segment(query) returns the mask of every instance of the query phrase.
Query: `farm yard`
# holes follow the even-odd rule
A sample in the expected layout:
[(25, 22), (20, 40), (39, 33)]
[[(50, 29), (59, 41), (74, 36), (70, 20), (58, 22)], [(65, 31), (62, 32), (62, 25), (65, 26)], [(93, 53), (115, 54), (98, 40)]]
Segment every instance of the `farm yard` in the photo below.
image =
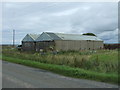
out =
[[(13, 62), (26, 65), (31, 66), (48, 70), (52, 71), (59, 74), (63, 74), (64, 75), (73, 77), (91, 79), (105, 82), (116, 83), (117, 85), (118, 81), (118, 50), (97, 50), (91, 51), (93, 50), (75, 51), (61, 51), (56, 54), (53, 53), (49, 51), (43, 54), (36, 52), (28, 52), (18, 51), (16, 48), (6, 47), (3, 46), (2, 51), (2, 59), (4, 60)], [(30, 64), (32, 65), (29, 65), (31, 61), (32, 64), (32, 62), (36, 65)], [(29, 64), (26, 63), (29, 62)]]

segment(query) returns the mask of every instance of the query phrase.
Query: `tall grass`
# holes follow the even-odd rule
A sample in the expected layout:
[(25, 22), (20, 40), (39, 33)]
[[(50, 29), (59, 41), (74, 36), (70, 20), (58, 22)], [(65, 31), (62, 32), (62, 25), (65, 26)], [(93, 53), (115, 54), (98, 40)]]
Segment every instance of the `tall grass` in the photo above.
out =
[(3, 55), (3, 59), (6, 61), (7, 61), (11, 62), (25, 65), (33, 67), (47, 70), (60, 74), (67, 76), (78, 78), (81, 78), (95, 80), (105, 82), (113, 83), (118, 84), (118, 75), (114, 74), (100, 73), (91, 71), (78, 68), (73, 68), (68, 66), (64, 66), (63, 64), (63, 66), (52, 64), (47, 64), (33, 61), (22, 59), (15, 58), (11, 57), (13, 58), (7, 56), (7, 57)]
[(18, 50), (11, 48), (13, 49), (3, 49), (2, 54), (3, 52), (3, 55), (12, 57), (17, 58), (30, 60), (43, 63), (51, 64), (64, 65), (72, 67), (83, 68), (81, 69), (89, 70), (97, 72), (106, 73), (113, 73), (117, 74), (118, 72), (118, 51), (116, 50), (98, 50), (94, 52), (90, 51), (73, 51), (63, 52), (65, 51), (60, 52), (57, 54), (55, 54), (55, 55), (50, 52), (46, 53), (47, 54), (42, 55), (39, 53), (31, 53), (16, 51)]

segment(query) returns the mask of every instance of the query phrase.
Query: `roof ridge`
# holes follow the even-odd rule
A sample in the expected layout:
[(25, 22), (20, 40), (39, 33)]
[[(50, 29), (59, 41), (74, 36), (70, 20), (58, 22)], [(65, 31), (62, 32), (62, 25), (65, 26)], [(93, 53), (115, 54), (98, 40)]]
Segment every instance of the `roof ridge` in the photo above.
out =
[(83, 34), (78, 34), (66, 33), (54, 33), (56, 34), (60, 34), (71, 35), (81, 35)]
[(53, 39), (47, 32), (43, 32), (46, 33), (53, 41)]
[[(47, 33), (52, 33), (58, 36), (57, 34), (70, 35), (75, 35), (86, 36), (90, 36), (88, 35), (77, 34), (69, 33), (58, 33), (48, 32), (44, 32)], [(94, 36), (92, 37), (96, 37), (98, 36)]]
[[(27, 34), (34, 40), (35, 40), (42, 34)], [(37, 38), (35, 38), (31, 35), (36, 35)]]
[(63, 40), (63, 38), (61, 38), (61, 37), (56, 34), (58, 33), (54, 33), (56, 36)]
[(35, 39), (30, 35), (32, 34), (28, 34), (34, 41)]

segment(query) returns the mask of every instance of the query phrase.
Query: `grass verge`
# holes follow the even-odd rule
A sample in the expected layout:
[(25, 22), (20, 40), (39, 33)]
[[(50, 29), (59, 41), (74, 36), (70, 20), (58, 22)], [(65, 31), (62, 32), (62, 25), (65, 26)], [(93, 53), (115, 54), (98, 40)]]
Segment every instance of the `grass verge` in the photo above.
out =
[(23, 59), (28, 60), (35, 61), (43, 63), (50, 64), (62, 65), (69, 66), (75, 68), (81, 68), (85, 70), (89, 70), (94, 72), (103, 73), (107, 73), (118, 74), (118, 51), (116, 50), (97, 50), (96, 52), (94, 51), (67, 51), (65, 52), (61, 51), (57, 54), (53, 54), (52, 52), (46, 52), (43, 54), (36, 52), (32, 53), (34, 52), (25, 52), (19, 51), (15, 49), (11, 48), (13, 49), (5, 49), (7, 48), (3, 49), (2, 54), (3, 55), (15, 58)]
[(22, 59), (9, 57), (7, 56), (2, 56), (2, 58), (3, 60), (15, 63), (24, 65), (33, 67), (47, 70), (52, 71), (52, 72), (66, 76), (78, 78), (82, 78), (87, 79), (100, 81), (105, 82), (111, 83), (118, 84), (118, 75), (114, 74), (112, 74), (100, 73), (86, 70), (78, 68), (74, 68), (67, 66), (62, 65), (48, 64), (38, 62)]

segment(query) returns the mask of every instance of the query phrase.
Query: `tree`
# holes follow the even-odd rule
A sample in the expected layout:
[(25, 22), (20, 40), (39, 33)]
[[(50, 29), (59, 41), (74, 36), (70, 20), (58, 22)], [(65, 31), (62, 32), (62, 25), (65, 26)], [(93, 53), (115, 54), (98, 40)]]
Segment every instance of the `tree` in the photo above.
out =
[(95, 36), (97, 36), (95, 34), (91, 33), (83, 33), (85, 34), (81, 34), (84, 35)]

